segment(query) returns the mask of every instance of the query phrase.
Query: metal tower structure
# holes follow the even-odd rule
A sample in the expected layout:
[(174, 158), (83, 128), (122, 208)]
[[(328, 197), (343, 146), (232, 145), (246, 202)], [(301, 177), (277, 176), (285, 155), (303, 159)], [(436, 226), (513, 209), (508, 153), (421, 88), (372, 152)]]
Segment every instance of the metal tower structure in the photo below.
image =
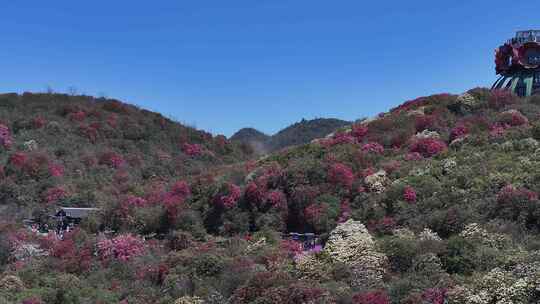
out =
[(536, 94), (540, 94), (540, 30), (528, 30), (526, 31), (518, 31), (515, 37), (507, 41), (506, 43), (495, 50), (495, 55), (496, 73), (501, 77), (493, 84), (492, 89), (507, 89), (522, 97)]

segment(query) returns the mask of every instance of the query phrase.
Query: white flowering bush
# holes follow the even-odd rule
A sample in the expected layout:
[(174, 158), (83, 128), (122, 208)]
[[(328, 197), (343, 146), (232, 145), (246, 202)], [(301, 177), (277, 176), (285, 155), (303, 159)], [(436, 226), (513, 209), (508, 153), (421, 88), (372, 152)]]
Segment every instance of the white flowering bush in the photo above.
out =
[(25, 150), (29, 151), (33, 151), (38, 150), (38, 144), (36, 140), (32, 139), (31, 140), (25, 141), (23, 144)]
[(24, 285), (22, 281), (19, 277), (12, 275), (7, 275), (0, 279), (0, 291), (11, 292), (15, 292), (20, 291), (24, 289)]
[(416, 134), (415, 133), (415, 138), (418, 139), (440, 139), (440, 135), (438, 132), (434, 131), (430, 131), (427, 129), (423, 130), (423, 131)]
[(442, 240), (438, 235), (437, 233), (428, 228), (425, 228), (418, 236), (420, 241), (442, 241)]
[(173, 303), (176, 304), (203, 304), (204, 302), (204, 300), (198, 297), (194, 296), (194, 297), (189, 296), (185, 296), (180, 298), (179, 298)]
[(454, 304), (506, 304), (529, 303), (529, 300), (535, 291), (536, 285), (534, 279), (529, 277), (517, 277), (512, 272), (503, 270), (499, 268), (495, 268), (482, 277), (474, 281), (472, 286), (457, 286), (450, 290), (448, 294), (449, 298), (449, 303)]
[(468, 93), (463, 93), (457, 97), (456, 101), (463, 113), (464, 112), (470, 112), (479, 108), (483, 105), (482, 101), (477, 99), (472, 95)]
[(540, 144), (539, 143), (536, 139), (529, 137), (520, 140), (515, 143), (514, 144), (515, 148), (519, 150), (527, 150), (534, 151), (539, 148)]
[(266, 239), (267, 238), (263, 237), (258, 240), (252, 243), (248, 244), (248, 245), (246, 248), (246, 253), (251, 253), (256, 251), (266, 246)]
[(466, 239), (474, 242), (478, 242), (486, 246), (494, 248), (503, 249), (508, 245), (509, 241), (508, 237), (502, 234), (490, 233), (486, 230), (482, 228), (476, 223), (471, 223), (466, 226), (460, 234), (460, 236)]
[(324, 251), (334, 260), (348, 265), (351, 269), (352, 274), (351, 283), (352, 286), (368, 288), (379, 286), (382, 282), (382, 278), (385, 271), (385, 266), (387, 263), (387, 259), (385, 255), (376, 250), (375, 242), (364, 225), (357, 221), (351, 219), (340, 224), (332, 231), (328, 240)]
[(407, 228), (397, 228), (392, 231), (392, 234), (397, 237), (401, 239), (414, 240), (416, 239), (416, 236), (413, 231)]
[(332, 267), (332, 262), (329, 257), (326, 253), (315, 253), (307, 252), (297, 256), (295, 259), (296, 271), (297, 269), (299, 275), (303, 280), (322, 281), (329, 281), (332, 277), (331, 273)]
[(389, 183), (389, 180), (385, 171), (381, 170), (377, 172), (366, 177), (365, 176), (364, 182), (370, 191), (378, 193), (383, 192), (385, 191), (386, 187)]
[(450, 158), (443, 160), (441, 163), (443, 171), (446, 174), (452, 173), (457, 166), (457, 163), (455, 159), (453, 158)]

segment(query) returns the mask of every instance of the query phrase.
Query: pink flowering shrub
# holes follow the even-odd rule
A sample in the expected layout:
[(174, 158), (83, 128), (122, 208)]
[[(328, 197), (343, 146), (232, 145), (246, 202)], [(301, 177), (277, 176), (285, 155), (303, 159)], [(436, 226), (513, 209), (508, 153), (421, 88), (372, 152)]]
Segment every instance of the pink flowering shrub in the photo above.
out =
[(431, 304), (446, 304), (447, 289), (443, 288), (431, 288), (426, 290), (425, 290), (422, 295), (422, 299), (428, 303)]
[(524, 188), (516, 188), (511, 185), (507, 185), (501, 189), (497, 195), (497, 201), (501, 204), (512, 204), (513, 202), (517, 202), (525, 200), (527, 201), (538, 200), (538, 195), (534, 192)]
[(217, 201), (216, 199), (217, 204), (226, 208), (226, 209), (230, 209), (236, 206), (236, 204), (240, 198), (241, 196), (241, 191), (240, 187), (234, 184), (230, 183), (228, 183), (225, 187), (225, 193), (222, 194), (217, 196)]
[(347, 188), (351, 188), (354, 179), (354, 175), (351, 169), (347, 166), (343, 164), (339, 163), (334, 163), (336, 164), (331, 165), (328, 172), (328, 178), (329, 182), (335, 185), (339, 185)]
[(410, 152), (405, 155), (405, 160), (410, 161), (418, 161), (424, 159), (424, 157), (418, 152)]
[(390, 112), (397, 112), (408, 111), (412, 109), (420, 107), (426, 104), (427, 101), (425, 97), (420, 97), (413, 100), (409, 100), (396, 107), (391, 109)]
[(407, 101), (404, 103), (390, 110), (391, 113), (397, 112), (397, 113), (405, 111), (415, 110), (423, 106), (432, 105), (446, 105), (452, 102), (455, 98), (455, 96), (447, 93), (440, 93), (442, 94), (437, 94), (429, 96), (416, 98), (417, 99)]
[(16, 250), (32, 239), (32, 236), (28, 230), (24, 229), (20, 229), (16, 230), (12, 230), (7, 233), (3, 232), (6, 234), (7, 239), (10, 249)]
[(46, 121), (43, 117), (39, 116), (35, 117), (34, 117), (31, 122), (32, 128), (37, 129), (39, 129), (45, 126), (46, 122)]
[(373, 291), (364, 293), (356, 294), (353, 298), (353, 304), (391, 304), (390, 299), (386, 292), (381, 290), (377, 291)]
[(356, 140), (350, 133), (344, 132), (337, 132), (333, 137), (333, 143), (334, 145), (339, 144), (351, 144), (356, 142)]
[(44, 304), (44, 302), (42, 302), (39, 298), (35, 297), (30, 297), (32, 298), (27, 298), (22, 301), (21, 304)]
[(55, 268), (68, 272), (75, 273), (81, 273), (89, 270), (92, 262), (93, 254), (93, 243), (88, 241), (78, 244), (79, 232), (81, 231), (77, 229), (65, 234), (63, 240), (54, 239), (50, 244), (50, 255), (60, 260)]
[(363, 170), (362, 170), (360, 174), (362, 178), (364, 178), (371, 175), (375, 174), (376, 172), (375, 168), (371, 167), (369, 167), (367, 168)]
[[(285, 272), (271, 271), (257, 272), (249, 282), (248, 280), (247, 284), (235, 290), (232, 296), (230, 303), (240, 304), (261, 303), (280, 303), (289, 304), (312, 303), (336, 303), (334, 299), (329, 298), (327, 290), (315, 287), (310, 284), (293, 282)], [(226, 303), (224, 301), (219, 303)]]
[(194, 144), (184, 143), (182, 147), (182, 151), (189, 156), (193, 157), (200, 156), (202, 153), (202, 149), (201, 145), (197, 144)]
[(507, 90), (495, 90), (493, 91), (492, 91), (488, 99), (488, 103), (490, 107), (497, 110), (500, 109), (504, 108), (506, 106), (519, 102), (519, 100), (518, 96), (512, 93), (511, 91)]
[(29, 156), (24, 163), (23, 168), (24, 172), (30, 176), (36, 178), (46, 175), (48, 172), (48, 168), (49, 160), (47, 155), (43, 153), (34, 153), (29, 155)]
[(244, 193), (245, 198), (251, 203), (257, 205), (255, 206), (260, 206), (264, 200), (265, 196), (265, 191), (264, 187), (259, 185), (256, 182), (252, 181), (246, 186)]
[(64, 168), (62, 165), (58, 164), (49, 164), (48, 170), (49, 168), (49, 174), (54, 177), (62, 177), (64, 174)]
[(404, 130), (399, 130), (395, 132), (391, 133), (388, 134), (390, 135), (389, 142), (390, 146), (395, 149), (398, 149), (407, 144), (411, 136), (414, 132), (410, 131), (412, 130), (402, 129)]
[(436, 127), (436, 122), (437, 124), (436, 117), (433, 115), (419, 115), (415, 117), (415, 126), (416, 132), (421, 132), (427, 129), (432, 130)]
[(121, 155), (115, 152), (107, 152), (102, 154), (99, 160), (99, 164), (106, 165), (112, 168), (117, 169), (124, 165), (125, 161)]
[(131, 195), (127, 195), (123, 202), (123, 203), (128, 206), (133, 207), (143, 207), (147, 205), (148, 203), (145, 199), (137, 196)]
[(187, 182), (183, 181), (177, 181), (171, 186), (170, 193), (176, 196), (182, 197), (183, 198), (187, 198), (190, 194), (191, 196), (191, 191), (189, 186)]
[(134, 257), (144, 254), (145, 248), (143, 240), (135, 236), (128, 234), (123, 234), (111, 239), (105, 239), (97, 243), (98, 252), (100, 257), (103, 261), (117, 260), (123, 262), (127, 261)]
[(101, 127), (99, 124), (91, 124), (89, 125), (81, 124), (78, 129), (79, 134), (85, 137), (92, 143), (96, 143), (98, 138), (98, 132)]
[(411, 203), (412, 203), (416, 202), (417, 198), (417, 195), (415, 189), (409, 186), (408, 186), (404, 188), (403, 195), (403, 199), (408, 202)]
[(369, 130), (367, 126), (363, 125), (353, 125), (352, 128), (351, 135), (355, 137), (359, 142), (364, 139), (366, 135), (367, 135)]
[(392, 160), (388, 162), (382, 164), (383, 169), (389, 174), (396, 171), (397, 170), (401, 167), (401, 163), (399, 161), (395, 160)]
[(106, 121), (108, 125), (112, 128), (116, 128), (118, 125), (118, 115), (113, 113), (109, 117), (108, 116)]
[(352, 213), (352, 208), (351, 210), (350, 202), (348, 199), (344, 199), (341, 203), (339, 213), (340, 215), (338, 219), (338, 223), (342, 223), (348, 220), (350, 217)]
[(86, 119), (86, 114), (84, 111), (80, 110), (69, 114), (68, 117), (71, 121), (74, 121), (81, 122)]
[(503, 125), (515, 126), (519, 126), (523, 125), (528, 124), (528, 119), (522, 114), (518, 111), (514, 110), (512, 110), (501, 113), (499, 117), (498, 122)]
[(2, 124), (0, 124), (0, 145), (4, 147), (5, 148), (10, 148), (13, 143), (13, 138), (12, 140), (11, 134), (9, 129), (6, 125)]
[(363, 151), (369, 153), (378, 154), (382, 154), (384, 151), (384, 147), (378, 143), (376, 142), (370, 142), (365, 144), (361, 147), (362, 152)]
[(156, 265), (148, 265), (146, 264), (139, 266), (136, 272), (136, 276), (138, 280), (147, 280), (154, 283), (159, 285), (163, 283), (166, 277), (170, 270), (168, 266), (163, 263)]
[(184, 181), (176, 181), (171, 187), (169, 191), (164, 194), (162, 199), (167, 211), (167, 214), (171, 222), (175, 222), (180, 212), (184, 206), (183, 202), (184, 203), (187, 197), (191, 195), (191, 190), (188, 184)]
[(23, 152), (18, 151), (18, 152), (13, 153), (9, 158), (8, 163), (16, 167), (21, 168), (26, 164), (27, 159), (27, 155)]
[(451, 129), (450, 134), (450, 141), (452, 141), (452, 140), (466, 136), (469, 132), (468, 128), (463, 124), (458, 124), (453, 128)]
[(517, 188), (511, 185), (507, 185), (499, 191), (496, 197), (496, 203), (491, 210), (493, 216), (505, 219), (519, 222), (523, 225), (530, 228), (540, 228), (540, 221), (537, 216), (538, 212), (540, 212), (540, 206), (538, 200), (538, 194), (525, 188)]
[(302, 253), (303, 251), (303, 245), (299, 242), (292, 240), (288, 240), (286, 239), (281, 241), (280, 246), (282, 250), (283, 250), (292, 257), (293, 257)]
[(436, 155), (446, 150), (447, 148), (446, 144), (440, 140), (432, 138), (421, 138), (423, 139), (418, 139), (413, 142), (409, 149), (410, 152), (416, 152), (420, 153), (423, 157), (431, 157)]
[(304, 215), (306, 222), (314, 226), (318, 225), (321, 219), (326, 212), (328, 208), (328, 206), (327, 205), (323, 203), (319, 204), (318, 203), (314, 203), (307, 206), (304, 210)]
[(52, 187), (45, 191), (44, 196), (45, 202), (48, 204), (52, 204), (57, 202), (67, 197), (67, 191), (65, 190), (61, 187)]
[(285, 195), (282, 191), (278, 190), (272, 190), (274, 191), (270, 191), (267, 195), (267, 201), (272, 207), (279, 208), (286, 208), (287, 206), (287, 200)]
[(392, 217), (388, 216), (386, 216), (381, 219), (376, 220), (372, 220), (368, 222), (368, 229), (377, 233), (382, 234), (389, 234), (395, 229), (397, 225), (397, 221)]
[(489, 136), (492, 138), (498, 138), (503, 137), (506, 129), (510, 126), (497, 123), (492, 125), (491, 125), (489, 129)]
[(321, 145), (322, 145), (327, 148), (330, 147), (337, 145), (346, 144), (352, 144), (356, 143), (356, 138), (352, 136), (350, 132), (342, 132), (340, 131), (335, 134), (330, 138), (325, 138), (320, 141)]

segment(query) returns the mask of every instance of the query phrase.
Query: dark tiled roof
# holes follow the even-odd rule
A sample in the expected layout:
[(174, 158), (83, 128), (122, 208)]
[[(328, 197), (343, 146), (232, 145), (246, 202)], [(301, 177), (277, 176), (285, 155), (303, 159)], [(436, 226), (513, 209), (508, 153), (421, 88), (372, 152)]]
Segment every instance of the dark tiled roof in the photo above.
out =
[(100, 210), (96, 208), (79, 208), (63, 207), (56, 213), (57, 215), (62, 211), (64, 211), (68, 217), (77, 218), (82, 218), (86, 217), (92, 212), (94, 212)]

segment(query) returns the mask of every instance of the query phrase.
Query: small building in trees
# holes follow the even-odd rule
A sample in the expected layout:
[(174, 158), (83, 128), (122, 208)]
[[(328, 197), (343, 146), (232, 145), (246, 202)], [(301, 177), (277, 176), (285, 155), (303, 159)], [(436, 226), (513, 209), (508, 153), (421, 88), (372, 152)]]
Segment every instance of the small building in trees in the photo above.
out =
[(97, 208), (78, 208), (66, 207), (62, 207), (55, 213), (54, 217), (68, 220), (69, 221), (75, 224), (79, 224), (81, 220), (98, 211), (100, 210)]
[(56, 211), (56, 212), (53, 216), (56, 220), (56, 232), (59, 233), (63, 232), (74, 226), (79, 224), (83, 219), (98, 211), (98, 208), (80, 208), (66, 207), (62, 207)]

